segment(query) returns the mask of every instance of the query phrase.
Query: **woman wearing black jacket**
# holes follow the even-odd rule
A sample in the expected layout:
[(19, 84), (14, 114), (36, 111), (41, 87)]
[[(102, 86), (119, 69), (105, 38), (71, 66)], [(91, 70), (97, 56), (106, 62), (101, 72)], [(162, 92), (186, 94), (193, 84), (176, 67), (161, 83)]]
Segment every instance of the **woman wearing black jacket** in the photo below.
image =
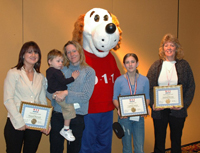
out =
[[(185, 119), (187, 116), (187, 109), (191, 103), (193, 99), (195, 90), (195, 84), (193, 74), (190, 66), (187, 61), (183, 59), (183, 51), (181, 46), (177, 38), (170, 34), (166, 34), (163, 38), (160, 45), (159, 51), (159, 55), (160, 59), (154, 62), (150, 68), (148, 72), (147, 76), (150, 82), (150, 105), (152, 109), (152, 116), (154, 124), (155, 140), (154, 153), (165, 153), (165, 148), (166, 130), (169, 122), (170, 129), (171, 147), (171, 153), (181, 153), (181, 142), (182, 132), (184, 125)], [(160, 109), (154, 107), (154, 102), (153, 87), (156, 86), (167, 86), (170, 85), (182, 85), (183, 91), (183, 107), (178, 107), (180, 108), (175, 107), (163, 109), (159, 108)]]

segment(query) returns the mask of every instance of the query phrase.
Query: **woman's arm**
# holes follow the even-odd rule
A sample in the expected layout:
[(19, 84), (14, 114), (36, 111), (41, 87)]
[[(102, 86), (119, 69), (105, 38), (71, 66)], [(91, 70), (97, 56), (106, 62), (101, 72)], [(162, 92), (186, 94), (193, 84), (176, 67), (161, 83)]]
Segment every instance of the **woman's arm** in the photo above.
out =
[(95, 72), (92, 68), (88, 67), (87, 70), (87, 72), (85, 77), (84, 82), (81, 83), (81, 85), (82, 91), (77, 92), (76, 88), (81, 88), (77, 86), (75, 86), (75, 84), (74, 82), (70, 89), (69, 91), (68, 89), (68, 96), (66, 98), (67, 103), (88, 103), (89, 100), (93, 92), (95, 83)]
[(188, 108), (192, 102), (194, 96), (195, 90), (195, 83), (192, 70), (188, 62), (187, 61), (185, 66), (184, 67), (184, 71), (185, 69), (184, 73), (185, 71), (187, 72), (183, 74), (185, 78), (186, 76), (187, 78), (187, 80), (185, 82), (186, 85), (184, 86), (185, 88), (183, 95), (184, 107)]
[(42, 81), (41, 91), (39, 96), (39, 100), (41, 104), (46, 105), (47, 105), (46, 94), (46, 82), (44, 76), (42, 75), (43, 78)]
[(147, 77), (149, 80), (149, 85), (150, 99), (150, 107), (153, 108), (154, 99), (153, 95), (154, 97), (153, 92), (153, 87), (156, 86), (157, 78), (156, 79), (157, 75), (156, 73), (158, 68), (157, 67), (155, 63), (153, 63), (148, 71), (147, 76)]
[(117, 110), (118, 115), (121, 116), (119, 107), (119, 103), (118, 100), (113, 100), (113, 103), (115, 107)]
[[(82, 82), (83, 90), (78, 92), (77, 91), (72, 89), (74, 85), (73, 83), (71, 90), (58, 91), (56, 92), (52, 95), (47, 92), (47, 96), (51, 101), (53, 98), (58, 102), (60, 102), (66, 99), (67, 103), (76, 103), (74, 102), (81, 103), (87, 103), (89, 100), (92, 94), (94, 88), (95, 80), (95, 73), (93, 69), (89, 69), (88, 73), (86, 74), (84, 82)], [(79, 88), (80, 87), (75, 87), (75, 89)]]
[(53, 94), (50, 95), (52, 95), (52, 99), (54, 99), (58, 102), (61, 102), (65, 100), (65, 98), (68, 94), (68, 90), (63, 90), (65, 91), (57, 91)]
[(18, 81), (19, 75), (17, 71), (16, 73), (14, 69), (12, 69), (8, 71), (6, 78), (4, 82), (4, 104), (10, 116), (10, 118), (11, 122), (15, 129), (19, 129), (25, 126), (25, 123), (22, 116), (18, 110), (16, 104), (14, 100), (14, 98), (16, 87), (16, 82)]

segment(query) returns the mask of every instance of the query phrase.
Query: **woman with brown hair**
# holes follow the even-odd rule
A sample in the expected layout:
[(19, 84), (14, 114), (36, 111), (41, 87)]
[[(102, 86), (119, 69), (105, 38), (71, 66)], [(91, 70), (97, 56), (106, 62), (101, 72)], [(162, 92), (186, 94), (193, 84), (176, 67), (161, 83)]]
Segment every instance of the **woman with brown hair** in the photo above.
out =
[(41, 56), (41, 52), (39, 47), (34, 41), (27, 42), (23, 45), (19, 54), (18, 64), (13, 68), (8, 71), (4, 84), (4, 104), (8, 112), (6, 125), (5, 126), (4, 133), (6, 144), (6, 152), (11, 153), (21, 153), (22, 147), (23, 145), (23, 153), (35, 153), (37, 150), (42, 134), (41, 132), (48, 134), (50, 130), (41, 130), (43, 131), (32, 130), (26, 125), (22, 116), (19, 110), (22, 101), (40, 104), (47, 105), (46, 97), (45, 82), (45, 78), (40, 72)]

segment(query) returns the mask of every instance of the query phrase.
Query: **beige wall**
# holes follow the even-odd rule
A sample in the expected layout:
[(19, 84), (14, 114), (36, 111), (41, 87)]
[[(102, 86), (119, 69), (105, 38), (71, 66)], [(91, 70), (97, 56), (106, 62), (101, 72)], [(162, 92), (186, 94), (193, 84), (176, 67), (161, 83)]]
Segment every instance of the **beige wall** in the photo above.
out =
[[(138, 55), (140, 64), (139, 69), (141, 74), (146, 75), (149, 67), (158, 57), (158, 47), (163, 35), (169, 32), (175, 35), (177, 34), (177, 18), (178, 0), (170, 0), (166, 1), (154, 0), (149, 1), (147, 0), (104, 0), (100, 1), (88, 0), (83, 1), (79, 0), (68, 1), (66, 0), (37, 0), (33, 1), (29, 0), (16, 1), (10, 0), (0, 0), (0, 39), (1, 55), (2, 57), (0, 66), (1, 70), (0, 77), (0, 96), (2, 100), (0, 111), (0, 147), (4, 153), (5, 151), (5, 143), (3, 133), (7, 113), (3, 103), (3, 83), (7, 72), (12, 66), (16, 65), (19, 51), (23, 43), (30, 40), (37, 42), (42, 51), (42, 65), (41, 70), (44, 75), (47, 68), (46, 57), (48, 51), (54, 48), (61, 50), (63, 46), (72, 36), (73, 25), (79, 15), (85, 13), (92, 8), (97, 7), (106, 9), (117, 16), (123, 31), (123, 37), (121, 49), (113, 53), (115, 57), (121, 72), (125, 73), (122, 64), (122, 57), (128, 52), (133, 52)], [(181, 0), (179, 4), (180, 9), (179, 30), (179, 39), (184, 48), (185, 54), (185, 58), (190, 64), (194, 74), (196, 85), (196, 92), (193, 102), (188, 111), (189, 115), (186, 120), (185, 126), (183, 131), (182, 144), (186, 144), (192, 142), (199, 141), (200, 134), (198, 125), (200, 113), (199, 109), (200, 105), (197, 101), (200, 97), (200, 95), (198, 95), (200, 82), (198, 61), (198, 57), (200, 48), (198, 44), (200, 37), (200, 22), (199, 20), (200, 12), (199, 8), (200, 4), (200, 0)], [(154, 138), (153, 123), (150, 116), (145, 119), (145, 152), (148, 153), (153, 151)], [(48, 136), (43, 135), (38, 151), (40, 153), (49, 152), (49, 145)], [(121, 141), (113, 134), (112, 153), (120, 153), (122, 148)], [(169, 131), (168, 129), (166, 145), (166, 148), (170, 148)], [(114, 121), (117, 121), (117, 116), (115, 111), (114, 114)]]

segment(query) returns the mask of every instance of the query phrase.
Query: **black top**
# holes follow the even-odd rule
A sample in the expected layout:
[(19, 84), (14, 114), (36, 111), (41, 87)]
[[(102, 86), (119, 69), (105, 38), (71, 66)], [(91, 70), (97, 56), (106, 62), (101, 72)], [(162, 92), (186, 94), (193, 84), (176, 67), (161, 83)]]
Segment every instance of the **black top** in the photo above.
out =
[(47, 90), (49, 93), (53, 93), (57, 91), (60, 91), (67, 90), (67, 86), (65, 85), (72, 83), (70, 82), (74, 82), (74, 78), (73, 77), (67, 78), (66, 79), (61, 70), (56, 69), (53, 67), (49, 67), (46, 71), (46, 77), (48, 82), (48, 86)]

